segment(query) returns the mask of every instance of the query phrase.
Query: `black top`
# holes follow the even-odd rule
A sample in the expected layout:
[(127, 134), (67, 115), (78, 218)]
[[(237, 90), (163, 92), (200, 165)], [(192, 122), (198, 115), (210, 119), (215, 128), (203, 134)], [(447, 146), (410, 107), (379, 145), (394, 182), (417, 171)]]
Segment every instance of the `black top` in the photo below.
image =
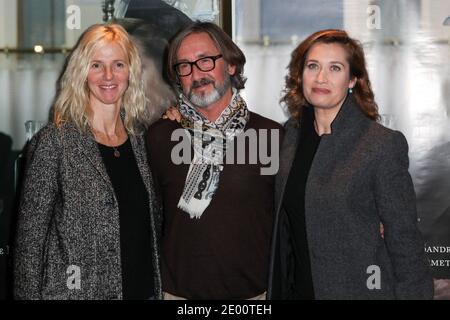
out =
[(120, 154), (119, 158), (114, 155), (114, 148), (98, 144), (102, 157), (115, 192), (119, 207), (120, 229), (121, 260), (122, 270), (122, 283), (123, 299), (148, 299), (154, 296), (153, 272), (151, 238), (151, 230), (148, 193), (142, 180), (131, 145), (129, 138), (124, 144), (116, 148)]
[(307, 180), (314, 156), (320, 143), (320, 138), (317, 134), (314, 128), (314, 113), (312, 109), (307, 107), (303, 111), (299, 133), (300, 136), (296, 154), (289, 176), (283, 201), (283, 205), (288, 217), (293, 241), (293, 246), (295, 258), (294, 283), (291, 299), (308, 300), (314, 299), (314, 294), (306, 229), (305, 220), (305, 192)]

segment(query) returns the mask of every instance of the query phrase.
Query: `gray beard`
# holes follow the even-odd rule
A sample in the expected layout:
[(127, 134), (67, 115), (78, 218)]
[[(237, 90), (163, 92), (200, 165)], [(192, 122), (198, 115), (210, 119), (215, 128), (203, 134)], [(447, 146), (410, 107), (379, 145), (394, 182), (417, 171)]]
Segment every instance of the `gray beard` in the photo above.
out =
[(231, 86), (231, 80), (229, 76), (226, 76), (223, 84), (213, 88), (213, 90), (211, 93), (202, 95), (196, 95), (191, 90), (188, 94), (188, 98), (191, 103), (196, 106), (200, 108), (206, 108), (219, 100), (223, 97)]

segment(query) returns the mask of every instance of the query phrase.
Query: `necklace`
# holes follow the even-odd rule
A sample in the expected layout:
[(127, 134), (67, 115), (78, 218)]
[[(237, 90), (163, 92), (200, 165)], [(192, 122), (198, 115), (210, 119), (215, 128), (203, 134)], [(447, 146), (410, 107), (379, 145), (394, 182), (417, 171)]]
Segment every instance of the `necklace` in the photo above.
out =
[(114, 153), (113, 153), (116, 158), (119, 158), (120, 157), (120, 153), (118, 149), (116, 147), (112, 146), (113, 150), (114, 148)]

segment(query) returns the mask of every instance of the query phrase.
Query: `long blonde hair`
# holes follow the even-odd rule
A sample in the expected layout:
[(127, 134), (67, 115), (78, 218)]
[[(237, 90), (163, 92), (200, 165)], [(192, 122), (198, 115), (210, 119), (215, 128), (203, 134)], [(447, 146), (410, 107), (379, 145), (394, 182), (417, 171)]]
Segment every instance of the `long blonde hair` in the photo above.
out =
[(144, 80), (142, 76), (142, 65), (138, 50), (123, 27), (117, 24), (96, 24), (88, 28), (81, 36), (72, 52), (67, 59), (65, 68), (59, 80), (57, 96), (55, 100), (53, 121), (57, 127), (61, 126), (64, 122), (73, 122), (81, 132), (87, 132), (90, 128), (88, 115), (89, 109), (89, 89), (87, 85), (87, 78), (91, 60), (97, 49), (111, 42), (115, 42), (120, 46), (127, 57), (129, 68), (129, 84), (123, 96), (122, 101), (121, 111), (124, 115), (123, 119), (126, 130), (131, 134), (136, 134), (136, 129), (141, 126), (147, 127), (149, 120), (149, 113), (146, 106), (145, 87)]

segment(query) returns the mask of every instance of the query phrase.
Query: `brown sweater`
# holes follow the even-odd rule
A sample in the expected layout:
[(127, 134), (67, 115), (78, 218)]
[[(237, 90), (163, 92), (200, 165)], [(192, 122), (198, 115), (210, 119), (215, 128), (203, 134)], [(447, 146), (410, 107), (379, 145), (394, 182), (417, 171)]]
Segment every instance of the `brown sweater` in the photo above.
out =
[[(258, 164), (226, 164), (220, 176), (219, 186), (211, 202), (204, 212), (200, 219), (191, 219), (188, 213), (176, 208), (184, 186), (189, 164), (174, 165), (171, 160), (171, 150), (179, 142), (170, 140), (173, 130), (181, 127), (178, 123), (167, 120), (160, 120), (150, 127), (147, 138), (150, 164), (163, 200), (164, 210), (164, 219), (162, 249), (162, 274), (163, 290), (172, 294), (190, 299), (247, 299), (263, 293), (267, 288), (269, 252), (273, 220), (274, 175), (260, 175), (261, 166), (258, 158)], [(283, 128), (275, 122), (251, 112), (246, 128), (280, 130), (280, 142), (283, 135)], [(246, 148), (248, 155), (248, 144)]]

